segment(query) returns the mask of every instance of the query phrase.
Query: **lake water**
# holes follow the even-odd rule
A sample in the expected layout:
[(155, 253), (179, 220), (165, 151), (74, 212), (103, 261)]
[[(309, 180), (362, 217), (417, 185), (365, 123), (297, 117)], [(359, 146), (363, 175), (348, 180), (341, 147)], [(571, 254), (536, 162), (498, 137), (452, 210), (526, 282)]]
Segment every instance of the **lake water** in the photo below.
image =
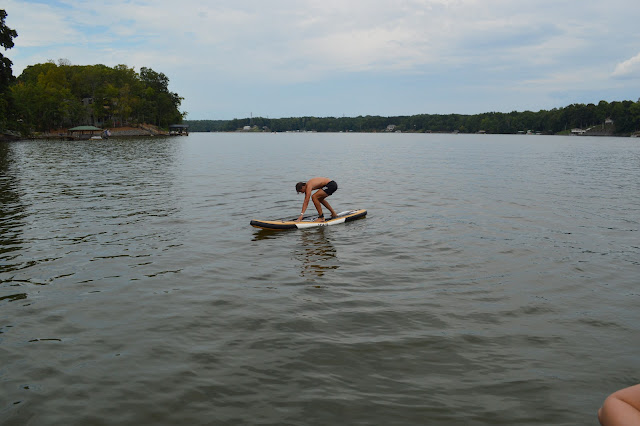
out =
[[(626, 138), (410, 134), (195, 134), (180, 138), (66, 142), (26, 141), (0, 144), (0, 425), (226, 424), (319, 425), (364, 424), (395, 425), (595, 425), (598, 406), (613, 391), (640, 381), (640, 141)], [(336, 210), (367, 208), (368, 217), (348, 224), (300, 231), (268, 232), (249, 227), (250, 220), (297, 216), (303, 199), (295, 194), (294, 183), (317, 175), (336, 179), (340, 189), (328, 199)]]

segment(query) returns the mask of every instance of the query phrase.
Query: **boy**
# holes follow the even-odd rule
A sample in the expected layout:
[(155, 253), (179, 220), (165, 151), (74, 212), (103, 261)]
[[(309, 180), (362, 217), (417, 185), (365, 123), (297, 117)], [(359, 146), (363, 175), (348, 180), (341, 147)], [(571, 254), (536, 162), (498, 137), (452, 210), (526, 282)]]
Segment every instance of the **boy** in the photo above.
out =
[[(334, 193), (339, 188), (336, 182), (325, 177), (315, 177), (305, 182), (298, 182), (296, 185), (296, 191), (299, 193), (305, 193), (305, 198), (302, 207), (300, 215), (296, 222), (300, 222), (308, 205), (310, 199), (311, 199), (318, 212), (319, 216), (316, 222), (323, 222), (325, 221), (321, 205), (323, 205), (330, 210), (332, 218), (338, 215), (326, 200), (326, 198)], [(313, 190), (318, 190), (312, 196), (311, 194)]]

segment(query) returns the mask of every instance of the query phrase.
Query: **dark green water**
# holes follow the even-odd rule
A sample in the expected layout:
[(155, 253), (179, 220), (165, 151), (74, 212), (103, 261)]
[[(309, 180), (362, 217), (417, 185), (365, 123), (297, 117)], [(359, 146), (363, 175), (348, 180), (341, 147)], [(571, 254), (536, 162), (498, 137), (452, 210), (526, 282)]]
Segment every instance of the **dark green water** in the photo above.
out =
[[(635, 139), (471, 135), (271, 134), (193, 134), (185, 138), (72, 142), (19, 142), (0, 145), (0, 425), (173, 424), (224, 424), (327, 425), (331, 424), (544, 425), (597, 424), (596, 410), (609, 392), (640, 382), (640, 145)], [(294, 183), (317, 175), (335, 178), (340, 188), (329, 200), (336, 210), (367, 208), (367, 219), (327, 228), (275, 233), (250, 228), (249, 220), (296, 216), (303, 200), (295, 194)]]

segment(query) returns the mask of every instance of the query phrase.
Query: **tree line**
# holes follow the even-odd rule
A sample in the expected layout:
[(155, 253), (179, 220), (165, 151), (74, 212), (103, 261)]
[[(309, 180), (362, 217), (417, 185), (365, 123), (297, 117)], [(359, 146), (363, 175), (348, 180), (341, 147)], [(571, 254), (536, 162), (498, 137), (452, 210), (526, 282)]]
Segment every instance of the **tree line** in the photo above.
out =
[(450, 132), (473, 133), (483, 132), (497, 134), (514, 134), (528, 131), (545, 134), (557, 134), (570, 133), (573, 128), (590, 129), (593, 134), (627, 135), (640, 130), (640, 98), (637, 102), (629, 101), (601, 101), (597, 104), (574, 104), (561, 108), (549, 110), (502, 113), (497, 111), (472, 115), (452, 114), (445, 115), (431, 114), (386, 117), (381, 116), (335, 117), (296, 117), (271, 119), (260, 117), (226, 120), (185, 120), (184, 123), (189, 125), (192, 132), (238, 131), (247, 127), (254, 131), (267, 131), (374, 132), (395, 131), (408, 132)]

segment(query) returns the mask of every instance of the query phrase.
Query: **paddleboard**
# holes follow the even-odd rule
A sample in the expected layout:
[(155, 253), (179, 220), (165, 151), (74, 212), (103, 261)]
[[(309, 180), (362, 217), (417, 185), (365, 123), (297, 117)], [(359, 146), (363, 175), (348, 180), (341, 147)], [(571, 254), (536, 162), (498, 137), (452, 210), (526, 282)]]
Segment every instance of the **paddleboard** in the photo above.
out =
[(341, 212), (334, 218), (326, 218), (325, 222), (315, 222), (319, 216), (304, 216), (301, 222), (296, 222), (297, 218), (289, 219), (263, 220), (251, 220), (250, 225), (257, 228), (275, 230), (302, 229), (315, 227), (330, 226), (345, 223), (365, 217), (368, 212), (363, 209), (358, 210), (350, 210)]

